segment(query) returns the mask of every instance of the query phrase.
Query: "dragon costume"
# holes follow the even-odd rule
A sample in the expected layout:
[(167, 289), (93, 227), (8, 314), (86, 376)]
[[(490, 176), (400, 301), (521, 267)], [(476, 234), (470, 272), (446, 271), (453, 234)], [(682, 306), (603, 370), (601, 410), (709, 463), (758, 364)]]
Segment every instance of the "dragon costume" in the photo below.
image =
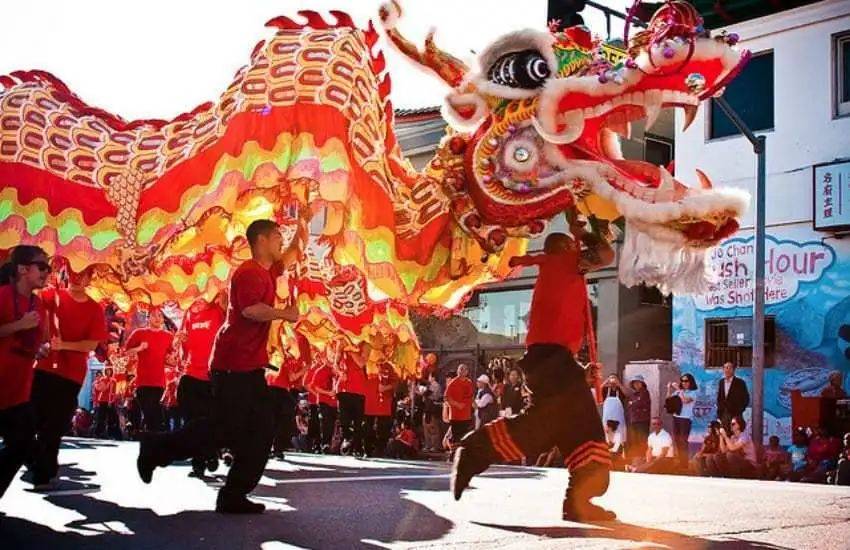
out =
[(739, 190), (714, 188), (701, 173), (697, 187), (686, 186), (661, 167), (621, 158), (617, 134), (628, 134), (629, 122), (646, 117), (650, 123), (663, 107), (681, 107), (690, 121), (701, 101), (721, 91), (746, 62), (749, 53), (736, 51), (730, 37), (709, 38), (689, 4), (671, 1), (622, 50), (594, 39), (583, 26), (556, 32), (527, 30), (509, 34), (485, 49), (473, 69), (436, 47), (432, 34), (421, 51), (398, 32), (399, 4), (384, 5), (379, 16), (392, 43), (417, 62), (431, 69), (451, 87), (442, 112), (452, 127), (423, 171), (417, 173), (403, 157), (394, 132), (389, 79), (375, 28), (358, 29), (347, 14), (334, 11), (332, 23), (313, 11), (300, 11), (304, 23), (280, 16), (268, 22), (273, 35), (258, 44), (217, 102), (204, 104), (172, 120), (126, 120), (86, 104), (54, 76), (42, 71), (21, 71), (0, 77), (0, 250), (31, 243), (67, 260), (73, 270), (94, 267), (93, 294), (128, 308), (134, 302), (188, 306), (196, 299), (212, 300), (224, 287), (233, 266), (249, 257), (243, 229), (256, 218), (280, 221), (297, 260), (278, 290), (281, 299), (296, 299), (303, 316), (298, 328), (319, 348), (340, 334), (353, 343), (366, 342), (374, 352), (371, 364), (392, 355), (402, 375), (415, 368), (418, 347), (408, 316), (411, 308), (440, 312), (458, 310), (474, 287), (510, 276), (509, 258), (525, 251), (527, 239), (544, 233), (547, 219), (566, 211), (606, 220), (625, 219), (625, 241), (618, 271), (624, 284), (649, 283), (668, 291), (698, 291), (706, 281), (705, 254), (709, 247), (735, 231), (749, 198)]

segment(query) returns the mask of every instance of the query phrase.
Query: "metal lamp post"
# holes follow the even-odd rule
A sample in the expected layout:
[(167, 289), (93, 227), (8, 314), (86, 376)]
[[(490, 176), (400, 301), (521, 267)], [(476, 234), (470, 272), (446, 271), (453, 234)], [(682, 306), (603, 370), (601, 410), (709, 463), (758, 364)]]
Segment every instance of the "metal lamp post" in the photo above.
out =
[(720, 107), (733, 123), (750, 142), (757, 157), (757, 181), (755, 199), (755, 278), (752, 323), (752, 418), (751, 423), (753, 441), (759, 445), (763, 445), (764, 381), (764, 319), (765, 297), (765, 206), (766, 156), (766, 138), (762, 136), (755, 136), (724, 98), (720, 97), (714, 99), (716, 105)]

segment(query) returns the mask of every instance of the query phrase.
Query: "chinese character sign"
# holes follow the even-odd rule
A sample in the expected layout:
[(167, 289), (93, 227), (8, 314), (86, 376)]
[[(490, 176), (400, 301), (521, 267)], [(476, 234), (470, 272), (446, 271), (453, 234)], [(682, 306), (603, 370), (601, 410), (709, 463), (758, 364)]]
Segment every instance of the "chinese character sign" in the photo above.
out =
[(850, 161), (846, 162), (814, 166), (814, 226), (816, 230), (835, 229), (845, 227), (850, 227)]

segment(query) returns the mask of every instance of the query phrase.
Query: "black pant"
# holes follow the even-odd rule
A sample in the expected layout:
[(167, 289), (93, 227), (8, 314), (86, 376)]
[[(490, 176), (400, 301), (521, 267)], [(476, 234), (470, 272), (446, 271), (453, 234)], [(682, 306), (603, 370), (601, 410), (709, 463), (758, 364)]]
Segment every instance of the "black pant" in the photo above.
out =
[(118, 439), (120, 435), (120, 431), (118, 425), (117, 412), (112, 404), (105, 402), (100, 402), (95, 405), (95, 425), (94, 432), (96, 437), (101, 438), (106, 436)]
[(319, 403), (319, 409), (321, 436), (321, 444), (324, 450), (330, 449), (337, 420), (337, 409), (330, 405), (323, 403)]
[[(179, 380), (177, 394), (177, 400), (179, 409), (183, 422), (183, 426), (194, 420), (212, 417), (212, 402), (211, 385), (209, 381), (202, 380), (185, 374)], [(206, 453), (192, 458), (193, 470), (201, 472), (208, 460), (216, 457), (215, 448)]]
[(198, 379), (188, 375), (184, 375), (180, 379), (177, 392), (177, 401), (184, 424), (194, 420), (211, 416), (212, 412), (212, 404), (211, 385), (209, 381)]
[(363, 448), (362, 436), (365, 405), (365, 395), (344, 392), (337, 395), (339, 406), (339, 417), (343, 440), (350, 442), (352, 452), (361, 452)]
[(69, 429), (77, 404), (77, 398), (81, 385), (73, 381), (39, 369), (34, 372), (31, 400), (35, 420), (36, 440), (33, 450), (33, 463), (34, 485), (45, 484), (58, 474), (58, 455), (62, 437)]
[(0, 434), (3, 438), (4, 445), (0, 450), (0, 498), (5, 493), (18, 471), (32, 451), (35, 431), (33, 410), (30, 403), (24, 403), (12, 407), (0, 410)]
[(566, 466), (571, 472), (567, 498), (582, 501), (603, 494), (607, 489), (611, 459), (602, 428), (601, 419), (586, 382), (584, 370), (578, 365), (567, 349), (556, 345), (531, 345), (519, 365), (526, 374), (527, 385), (533, 394), (532, 405), (517, 416), (497, 419), (468, 435), (461, 444), (477, 457), (477, 463), (481, 472), (495, 461), (511, 462), (526, 457), (536, 457), (556, 446), (560, 449)]
[(390, 458), (408, 460), (415, 459), (418, 454), (414, 448), (396, 439), (394, 439), (388, 442), (386, 455)]
[(837, 485), (847, 486), (850, 485), (850, 460), (844, 459), (843, 458), (838, 461), (835, 475), (834, 482)]
[(273, 416), (275, 425), (273, 445), (273, 451), (276, 453), (281, 453), (291, 446), (291, 438), (295, 431), (295, 400), (290, 391), (286, 389), (275, 387), (270, 388), (274, 410)]
[(676, 457), (678, 464), (681, 468), (687, 468), (689, 461), (689, 445), (688, 441), (691, 429), (692, 421), (686, 418), (682, 418), (673, 416), (673, 434), (672, 436), (677, 455)]
[(321, 445), (321, 428), (319, 408), (319, 404), (310, 404), (309, 409), (308, 428), (307, 437), (311, 450), (315, 451), (319, 449)]
[(173, 461), (208, 455), (220, 448), (228, 448), (233, 456), (233, 462), (219, 498), (227, 499), (244, 497), (255, 488), (265, 468), (273, 435), (272, 405), (263, 369), (246, 372), (231, 372), (213, 371), (211, 377), (212, 399), (212, 416), (193, 420), (176, 432), (159, 434), (150, 440), (158, 465), (164, 466)]
[(391, 416), (366, 416), (364, 424), (364, 444), (366, 455), (373, 456), (384, 454), (390, 437), (393, 419)]
[(470, 420), (454, 421), (450, 421), (451, 431), (451, 441), (452, 445), (458, 444), (463, 438), (463, 437), (474, 429), (474, 422), (471, 418)]
[(136, 396), (142, 412), (143, 418), (144, 430), (153, 432), (162, 431), (164, 427), (163, 410), (161, 403), (162, 396), (165, 388), (145, 386), (137, 388), (136, 392)]

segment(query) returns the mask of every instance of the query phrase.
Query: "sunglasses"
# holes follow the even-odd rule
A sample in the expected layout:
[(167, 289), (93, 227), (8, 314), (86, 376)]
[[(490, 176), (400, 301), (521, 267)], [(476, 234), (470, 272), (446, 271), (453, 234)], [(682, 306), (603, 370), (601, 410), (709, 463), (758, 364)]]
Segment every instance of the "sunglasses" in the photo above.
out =
[(51, 271), (51, 267), (48, 262), (40, 261), (33, 262), (29, 262), (24, 265), (32, 265), (37, 267), (42, 273), (46, 273)]

